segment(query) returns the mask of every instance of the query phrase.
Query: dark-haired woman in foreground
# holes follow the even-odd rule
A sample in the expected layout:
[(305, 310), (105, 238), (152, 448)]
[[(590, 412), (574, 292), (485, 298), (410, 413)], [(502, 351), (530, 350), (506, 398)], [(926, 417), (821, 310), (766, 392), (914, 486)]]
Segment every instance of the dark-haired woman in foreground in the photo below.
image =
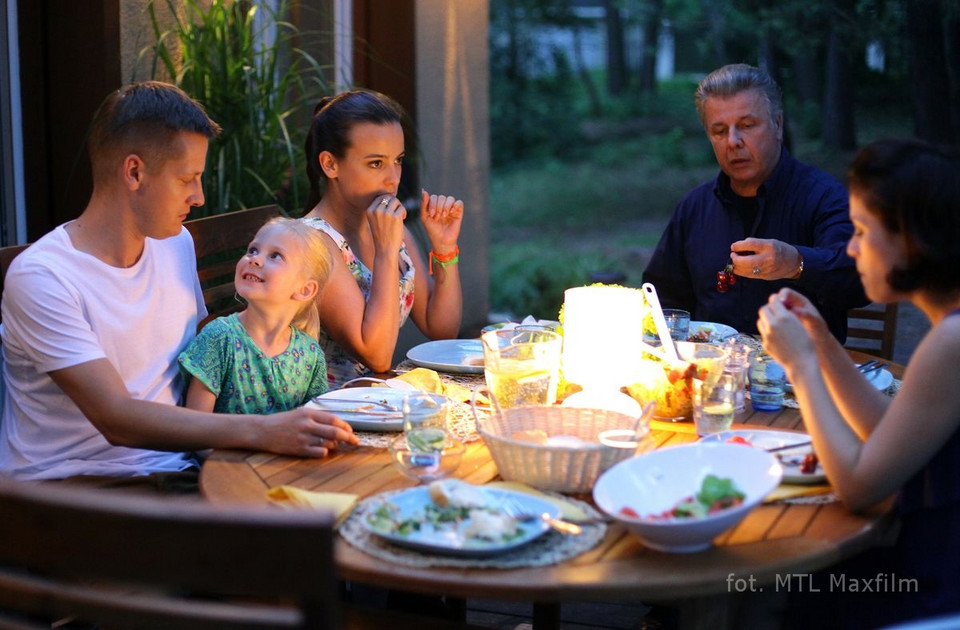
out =
[(403, 224), (407, 212), (397, 195), (405, 149), (403, 122), (405, 115), (397, 103), (385, 95), (365, 90), (357, 90), (322, 99), (316, 108), (306, 144), (307, 171), (311, 184), (311, 195), (303, 221), (325, 233), (335, 262), (319, 303), (321, 330), (320, 341), (324, 348), (331, 388), (364, 373), (389, 371), (399, 331), (409, 314), (422, 333), (432, 339), (457, 337), (461, 321), (462, 305), (458, 241), (464, 209), (462, 200), (422, 192), (420, 215), (431, 248), (426, 260), (418, 250), (411, 232)]
[[(860, 571), (862, 578), (886, 577), (875, 592), (811, 593), (801, 611), (826, 610), (835, 623), (838, 607), (817, 605), (837, 596), (859, 613), (839, 627), (872, 627), (902, 619), (960, 612), (960, 339), (960, 154), (954, 149), (940, 148), (913, 140), (885, 140), (862, 149), (849, 168), (850, 214), (855, 230), (846, 250), (855, 261), (868, 297), (875, 302), (909, 301), (926, 315), (933, 326), (914, 352), (898, 394), (893, 399), (878, 391), (856, 369), (808, 300), (787, 288), (774, 295), (760, 311), (758, 325), (766, 349), (786, 367), (818, 456), (838, 496), (851, 510), (863, 510), (896, 493), (902, 526), (894, 548), (876, 550), (827, 572), (837, 579), (841, 573)], [(847, 583), (858, 575), (846, 574)]]

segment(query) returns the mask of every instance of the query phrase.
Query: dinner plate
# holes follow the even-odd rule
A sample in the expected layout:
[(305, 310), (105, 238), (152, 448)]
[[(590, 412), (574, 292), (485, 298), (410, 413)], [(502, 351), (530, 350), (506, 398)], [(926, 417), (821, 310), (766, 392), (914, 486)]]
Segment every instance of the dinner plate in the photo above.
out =
[(454, 373), (483, 374), (484, 370), (483, 350), (480, 339), (452, 339), (450, 340), (439, 340), (427, 342), (411, 348), (407, 353), (407, 358), (417, 365), (439, 371)]
[[(867, 379), (874, 387), (880, 391), (885, 391), (893, 384), (894, 378), (891, 372), (884, 368), (882, 368), (868, 373), (865, 375)], [(794, 390), (792, 384), (787, 382), (785, 386), (785, 391), (792, 393)]]
[[(404, 397), (411, 392), (406, 389), (395, 389), (391, 387), (354, 387), (327, 392), (313, 399), (306, 406), (319, 409), (333, 413), (349, 424), (354, 430), (370, 431), (393, 432), (402, 430), (402, 406)], [(377, 404), (381, 402), (390, 405), (395, 411)]]
[[(731, 326), (720, 323), (701, 321), (690, 321), (688, 341), (697, 341), (709, 343), (716, 343), (721, 342), (728, 338), (738, 334), (737, 330)], [(707, 333), (708, 337), (705, 341), (696, 337), (699, 334)]]
[[(428, 486), (418, 486), (383, 499), (397, 508), (396, 519), (401, 521), (409, 519), (424, 523), (420, 528), (405, 535), (380, 529), (369, 522), (368, 516), (380, 506), (381, 502), (373, 501), (361, 516), (361, 523), (371, 533), (394, 544), (430, 553), (459, 556), (487, 556), (502, 553), (529, 543), (549, 530), (549, 525), (541, 519), (518, 522), (522, 535), (507, 541), (493, 541), (463, 536), (463, 530), (471, 522), (469, 518), (451, 529), (437, 530), (424, 520), (424, 508), (434, 503), (429, 495)], [(509, 502), (519, 510), (537, 514), (546, 513), (555, 518), (560, 518), (560, 508), (553, 503), (529, 494), (491, 488), (481, 488), (490, 498), (490, 505), (499, 506)]]
[[(795, 431), (782, 431), (759, 429), (743, 429), (739, 430), (730, 430), (704, 436), (700, 441), (705, 442), (726, 442), (736, 437), (742, 438), (758, 448), (765, 449), (778, 447), (799, 442), (806, 442), (810, 439), (808, 433)], [(826, 477), (822, 467), (818, 462), (815, 473), (807, 474), (801, 472), (801, 465), (804, 456), (812, 450), (812, 445), (775, 453), (783, 467), (783, 474), (782, 483), (793, 484), (810, 484), (826, 482)]]

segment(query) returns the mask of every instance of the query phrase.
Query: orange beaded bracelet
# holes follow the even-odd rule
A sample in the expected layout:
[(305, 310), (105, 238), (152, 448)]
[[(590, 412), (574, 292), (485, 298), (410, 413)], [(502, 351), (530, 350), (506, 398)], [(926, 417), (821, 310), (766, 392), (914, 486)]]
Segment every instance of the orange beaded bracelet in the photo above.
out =
[(458, 246), (455, 246), (454, 251), (446, 255), (440, 255), (431, 250), (429, 255), (428, 268), (429, 275), (433, 275), (433, 264), (435, 260), (440, 266), (445, 267), (449, 265), (456, 264), (459, 262), (459, 255), (460, 251)]

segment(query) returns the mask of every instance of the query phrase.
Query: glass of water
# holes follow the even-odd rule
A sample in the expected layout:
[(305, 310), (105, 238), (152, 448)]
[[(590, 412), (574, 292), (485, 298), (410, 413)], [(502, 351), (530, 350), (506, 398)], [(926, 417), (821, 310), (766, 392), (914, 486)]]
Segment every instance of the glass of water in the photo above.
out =
[(446, 397), (436, 394), (418, 392), (407, 395), (403, 401), (403, 428), (407, 443), (411, 452), (434, 453), (442, 451), (447, 439), (447, 418), (450, 402)]
[(736, 376), (728, 373), (723, 373), (707, 380), (695, 380), (693, 384), (693, 414), (696, 430), (699, 436), (703, 436), (728, 430), (731, 426), (735, 417), (737, 383)]

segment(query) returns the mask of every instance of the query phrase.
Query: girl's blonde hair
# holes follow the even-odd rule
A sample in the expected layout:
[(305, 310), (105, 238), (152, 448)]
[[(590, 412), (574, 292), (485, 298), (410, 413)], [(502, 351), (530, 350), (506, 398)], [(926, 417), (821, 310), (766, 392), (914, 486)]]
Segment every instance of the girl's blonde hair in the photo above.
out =
[[(284, 217), (277, 217), (267, 221), (263, 227), (274, 226), (282, 227), (299, 237), (303, 246), (303, 256), (302, 263), (308, 279), (316, 281), (318, 285), (318, 295), (322, 290), (329, 276), (332, 266), (332, 260), (324, 238), (319, 231), (298, 220)], [(316, 297), (305, 302), (294, 318), (292, 325), (316, 339), (319, 335), (320, 325), (318, 306), (318, 300)]]

